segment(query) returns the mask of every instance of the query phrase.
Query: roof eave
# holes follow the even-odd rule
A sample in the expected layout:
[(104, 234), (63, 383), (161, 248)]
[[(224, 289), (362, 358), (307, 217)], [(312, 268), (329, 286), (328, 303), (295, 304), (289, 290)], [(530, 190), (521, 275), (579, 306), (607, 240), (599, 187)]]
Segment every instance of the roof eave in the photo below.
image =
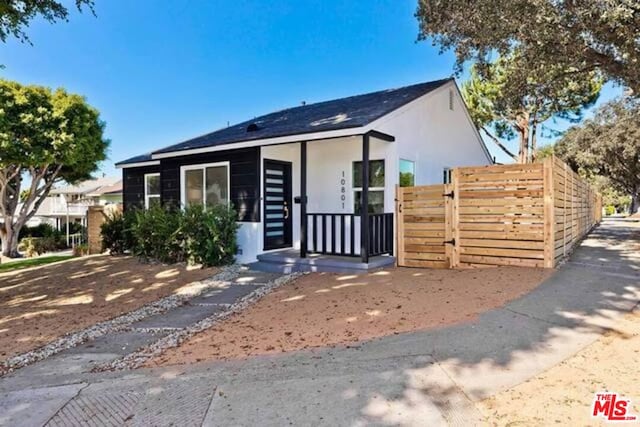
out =
[(133, 162), (129, 163), (123, 162), (116, 163), (115, 166), (117, 169), (121, 169), (139, 167), (150, 166), (159, 165), (161, 161), (157, 160), (152, 160), (148, 161), (138, 162)]
[(268, 138), (240, 141), (231, 143), (198, 148), (166, 152), (158, 152), (152, 153), (152, 159), (157, 160), (167, 158), (212, 152), (271, 145), (285, 144), (344, 137), (355, 137), (369, 133), (373, 136), (388, 141), (394, 141), (396, 137), (373, 130), (371, 124), (368, 125), (320, 132), (300, 133)]

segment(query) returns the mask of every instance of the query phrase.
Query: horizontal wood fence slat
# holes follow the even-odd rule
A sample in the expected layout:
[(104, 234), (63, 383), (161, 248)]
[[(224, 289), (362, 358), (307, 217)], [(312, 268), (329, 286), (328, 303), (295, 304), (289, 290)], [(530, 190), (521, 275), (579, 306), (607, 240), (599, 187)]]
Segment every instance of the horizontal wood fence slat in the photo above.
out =
[(577, 242), (601, 220), (602, 200), (589, 184), (558, 159), (550, 157), (542, 163), (519, 165), (499, 165), (453, 168), (451, 184), (397, 188), (397, 231), (398, 264), (402, 266), (448, 268), (461, 266), (502, 265), (537, 267), (553, 267), (570, 253)]

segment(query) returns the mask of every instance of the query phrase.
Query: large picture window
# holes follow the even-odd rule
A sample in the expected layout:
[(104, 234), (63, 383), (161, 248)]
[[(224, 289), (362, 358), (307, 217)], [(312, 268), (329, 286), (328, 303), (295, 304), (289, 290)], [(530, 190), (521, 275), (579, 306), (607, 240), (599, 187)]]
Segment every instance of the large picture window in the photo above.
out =
[[(368, 209), (368, 213), (384, 213), (384, 197), (385, 175), (385, 169), (384, 160), (369, 160), (369, 186)], [(353, 162), (353, 179), (354, 201), (354, 214), (362, 214), (362, 206), (361, 202), (362, 196), (362, 161)]]
[(181, 169), (182, 177), (181, 199), (183, 206), (197, 205), (201, 205), (210, 207), (219, 204), (229, 204), (229, 164), (226, 162), (212, 164), (183, 166)]
[(145, 208), (148, 209), (153, 206), (160, 205), (160, 173), (154, 173), (152, 174), (144, 174), (144, 194)]

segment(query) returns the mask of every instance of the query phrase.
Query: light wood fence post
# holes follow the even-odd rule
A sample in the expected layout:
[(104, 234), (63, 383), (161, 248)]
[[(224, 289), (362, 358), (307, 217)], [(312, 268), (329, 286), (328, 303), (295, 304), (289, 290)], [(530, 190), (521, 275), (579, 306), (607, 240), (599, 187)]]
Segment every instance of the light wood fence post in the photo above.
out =
[(453, 249), (451, 256), (451, 268), (457, 268), (460, 264), (460, 236), (459, 213), (460, 196), (459, 177), (459, 168), (454, 168), (452, 171), (450, 188), (453, 193), (453, 197), (451, 209), (451, 218), (450, 218), (452, 234), (452, 238), (454, 242)]
[(445, 243), (454, 241), (453, 204), (453, 198), (449, 196), (453, 191), (453, 184), (443, 184), (444, 192), (443, 196), (444, 202), (444, 217), (445, 219), (444, 224), (445, 256), (445, 260), (451, 269), (454, 265), (454, 260), (455, 244)]
[(549, 157), (544, 160), (543, 166), (544, 222), (544, 268), (550, 268), (554, 267), (555, 237), (555, 220), (554, 197), (554, 182), (553, 178), (554, 164), (554, 157)]
[(396, 261), (396, 265), (404, 265), (405, 261), (405, 250), (404, 243), (405, 239), (404, 235), (404, 231), (403, 204), (404, 201), (403, 196), (403, 192), (402, 188), (398, 185), (396, 185), (396, 252), (397, 256)]

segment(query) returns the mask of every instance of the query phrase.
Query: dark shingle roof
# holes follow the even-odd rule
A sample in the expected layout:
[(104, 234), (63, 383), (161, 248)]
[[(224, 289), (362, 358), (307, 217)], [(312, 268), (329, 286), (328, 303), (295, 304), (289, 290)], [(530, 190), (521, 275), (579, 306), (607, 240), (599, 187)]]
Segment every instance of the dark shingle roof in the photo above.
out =
[[(387, 90), (290, 108), (262, 116), (188, 140), (153, 152), (153, 154), (174, 152), (254, 140), (325, 131), (362, 127), (412, 101), (451, 81), (450, 78)], [(139, 156), (119, 163), (123, 164), (143, 161)], [(250, 126), (254, 129), (248, 130)]]

